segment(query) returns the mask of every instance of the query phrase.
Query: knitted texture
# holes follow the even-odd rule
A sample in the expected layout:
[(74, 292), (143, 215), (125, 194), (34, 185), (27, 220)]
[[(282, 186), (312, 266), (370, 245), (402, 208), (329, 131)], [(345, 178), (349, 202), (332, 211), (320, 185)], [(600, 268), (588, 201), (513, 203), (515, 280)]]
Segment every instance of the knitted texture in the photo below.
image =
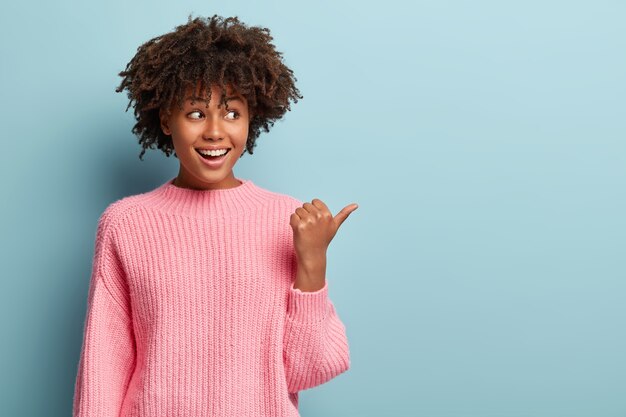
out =
[(323, 289), (308, 292), (293, 288), (297, 267), (289, 216), (303, 203), (290, 196), (269, 191), (254, 184), (251, 180), (236, 178), (242, 183), (234, 188), (214, 190), (193, 190), (175, 186), (172, 178), (152, 191), (122, 198), (110, 204), (101, 215), (97, 227), (82, 346), (74, 390), (73, 417), (271, 417), (298, 416), (298, 392), (322, 384), (350, 368), (350, 358), (345, 329), (328, 295), (328, 278)]

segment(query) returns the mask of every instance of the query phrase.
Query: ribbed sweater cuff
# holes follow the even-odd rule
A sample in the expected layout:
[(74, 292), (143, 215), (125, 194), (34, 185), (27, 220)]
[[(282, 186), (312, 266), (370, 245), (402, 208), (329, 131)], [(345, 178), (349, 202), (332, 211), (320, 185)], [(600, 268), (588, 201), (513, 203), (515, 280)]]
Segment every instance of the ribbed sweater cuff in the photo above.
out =
[(288, 301), (287, 312), (290, 317), (295, 321), (306, 322), (316, 322), (323, 321), (326, 317), (328, 313), (329, 302), (328, 295), (328, 282), (326, 279), (324, 286), (320, 290), (309, 292), (294, 288), (295, 282), (290, 285), (290, 296)]

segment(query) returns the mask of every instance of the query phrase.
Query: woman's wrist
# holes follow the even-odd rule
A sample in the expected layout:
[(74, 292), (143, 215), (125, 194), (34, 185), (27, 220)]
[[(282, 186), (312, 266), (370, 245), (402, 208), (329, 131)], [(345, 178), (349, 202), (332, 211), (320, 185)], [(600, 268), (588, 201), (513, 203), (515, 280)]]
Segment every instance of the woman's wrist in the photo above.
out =
[(317, 291), (323, 288), (325, 284), (326, 262), (326, 258), (325, 254), (314, 257), (310, 257), (302, 260), (298, 260), (297, 267), (296, 279), (293, 287), (302, 291)]

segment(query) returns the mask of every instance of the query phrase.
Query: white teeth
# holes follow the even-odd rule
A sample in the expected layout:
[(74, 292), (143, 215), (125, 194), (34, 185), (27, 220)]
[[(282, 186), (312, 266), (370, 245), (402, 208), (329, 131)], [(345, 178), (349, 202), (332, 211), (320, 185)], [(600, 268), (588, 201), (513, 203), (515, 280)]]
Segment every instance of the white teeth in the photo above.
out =
[(204, 150), (198, 149), (198, 152), (204, 155), (213, 156), (220, 156), (226, 154), (228, 150), (226, 149), (214, 150), (216, 151), (208, 150)]

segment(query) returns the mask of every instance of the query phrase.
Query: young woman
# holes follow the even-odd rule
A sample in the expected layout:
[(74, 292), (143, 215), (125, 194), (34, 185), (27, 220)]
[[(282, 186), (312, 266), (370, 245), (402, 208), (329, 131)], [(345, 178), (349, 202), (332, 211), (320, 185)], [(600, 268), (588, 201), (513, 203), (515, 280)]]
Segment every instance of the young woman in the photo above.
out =
[(144, 151), (155, 146), (169, 156), (173, 151), (180, 164), (178, 175), (148, 192), (122, 198), (108, 205), (98, 222), (83, 341), (75, 388), (73, 416), (87, 417), (255, 417), (298, 416), (298, 392), (327, 382), (350, 367), (350, 358), (345, 329), (329, 297), (326, 276), (326, 251), (337, 230), (357, 205), (351, 203), (334, 216), (319, 198), (305, 203), (287, 195), (271, 192), (233, 174), (234, 165), (245, 152), (252, 154), (257, 137), (290, 109), (289, 103), (301, 98), (291, 70), (284, 65), (267, 28), (248, 27), (235, 17), (224, 19), (216, 15), (209, 19), (197, 18), (141, 45), (121, 75), (124, 79), (116, 91), (127, 89), (137, 122), (133, 129)]

